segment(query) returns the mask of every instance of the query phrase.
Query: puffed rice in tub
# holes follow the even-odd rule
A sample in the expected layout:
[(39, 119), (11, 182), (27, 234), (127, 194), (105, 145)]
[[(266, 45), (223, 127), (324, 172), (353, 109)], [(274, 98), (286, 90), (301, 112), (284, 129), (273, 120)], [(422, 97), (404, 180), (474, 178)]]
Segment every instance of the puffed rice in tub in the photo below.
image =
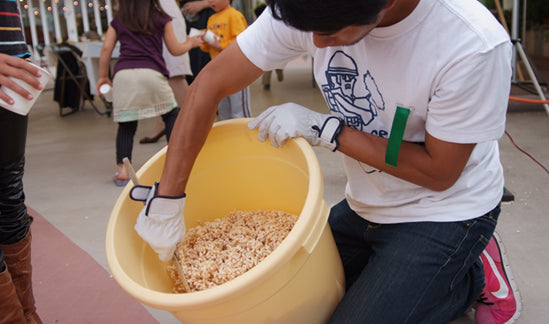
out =
[[(222, 218), (188, 229), (182, 242), (178, 243), (176, 253), (181, 261), (181, 268), (191, 291), (199, 291), (225, 283), (239, 276), (254, 267), (272, 252), (281, 243), (291, 230), (297, 220), (297, 216), (281, 211), (253, 210), (249, 211), (234, 211)], [(174, 293), (180, 293), (186, 292), (184, 286), (174, 265), (167, 268), (174, 282)]]

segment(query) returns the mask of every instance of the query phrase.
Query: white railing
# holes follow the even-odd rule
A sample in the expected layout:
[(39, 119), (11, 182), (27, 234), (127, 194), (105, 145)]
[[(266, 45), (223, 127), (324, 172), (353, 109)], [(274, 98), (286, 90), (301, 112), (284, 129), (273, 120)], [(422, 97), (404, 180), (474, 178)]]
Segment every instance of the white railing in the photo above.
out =
[[(27, 34), (27, 42), (36, 50), (40, 36), (46, 46), (52, 43), (50, 35), (52, 29), (55, 36), (55, 42), (59, 43), (63, 41), (75, 42), (79, 42), (84, 33), (86, 33), (93, 29), (99, 36), (103, 35), (103, 30), (107, 28), (113, 16), (111, 0), (17, 0), (24, 27), (30, 29), (30, 40)], [(90, 18), (95, 21), (95, 25), (92, 29), (90, 25)], [(102, 22), (102, 15), (104, 18), (106, 13), (107, 23)], [(76, 14), (79, 8), (80, 14)], [(78, 26), (81, 26), (80, 33)], [(38, 34), (41, 29), (41, 35)]]

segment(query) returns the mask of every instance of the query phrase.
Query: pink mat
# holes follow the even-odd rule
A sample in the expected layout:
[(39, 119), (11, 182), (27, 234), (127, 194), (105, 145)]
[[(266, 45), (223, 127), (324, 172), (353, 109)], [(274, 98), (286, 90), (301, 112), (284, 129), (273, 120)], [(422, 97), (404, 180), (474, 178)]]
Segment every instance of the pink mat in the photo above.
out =
[(57, 229), (37, 212), (29, 208), (28, 213), (35, 218), (31, 228), (33, 237), (32, 242), (33, 288), (38, 313), (44, 323), (159, 323), (155, 318), (138, 302), (125, 292), (103, 267), (99, 264), (88, 254)]

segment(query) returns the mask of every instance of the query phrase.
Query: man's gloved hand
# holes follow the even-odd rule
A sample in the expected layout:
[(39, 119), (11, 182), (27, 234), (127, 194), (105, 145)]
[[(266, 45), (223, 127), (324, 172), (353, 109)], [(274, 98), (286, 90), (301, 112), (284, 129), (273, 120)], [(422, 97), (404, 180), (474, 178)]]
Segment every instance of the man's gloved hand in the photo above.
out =
[(339, 144), (337, 139), (343, 128), (343, 120), (335, 116), (312, 111), (304, 107), (294, 103), (286, 103), (281, 105), (271, 107), (249, 122), (248, 127), (250, 130), (258, 127), (258, 139), (262, 142), (269, 138), (272, 145), (276, 147), (284, 145), (287, 139), (297, 137), (304, 137), (311, 145), (324, 147), (334, 151), (338, 148)]
[(136, 232), (144, 239), (159, 256), (159, 260), (166, 261), (171, 260), (175, 251), (177, 243), (181, 241), (185, 234), (185, 226), (183, 213), (185, 204), (185, 194), (178, 197), (158, 196), (156, 193), (158, 186), (158, 181), (151, 187), (138, 185), (133, 187), (130, 193), (130, 198), (137, 201), (141, 201), (145, 202), (145, 206), (139, 214), (135, 228)]

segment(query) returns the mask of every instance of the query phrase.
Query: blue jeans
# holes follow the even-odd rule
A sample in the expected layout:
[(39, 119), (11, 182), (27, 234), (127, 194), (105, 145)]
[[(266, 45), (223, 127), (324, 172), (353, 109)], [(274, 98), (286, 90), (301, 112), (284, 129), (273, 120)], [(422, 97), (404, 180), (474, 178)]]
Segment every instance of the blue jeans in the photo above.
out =
[(465, 221), (453, 222), (424, 222), (389, 224), (379, 224), (370, 222), (357, 215), (349, 206), (345, 199), (331, 208), (329, 222), (343, 263), (346, 280), (346, 293), (332, 316), (330, 323), (385, 323), (430, 323), (443, 324), (460, 317), (477, 299), (484, 287), (484, 276), (480, 255), (486, 246), (494, 231), (500, 211), (499, 205), (484, 216)]

